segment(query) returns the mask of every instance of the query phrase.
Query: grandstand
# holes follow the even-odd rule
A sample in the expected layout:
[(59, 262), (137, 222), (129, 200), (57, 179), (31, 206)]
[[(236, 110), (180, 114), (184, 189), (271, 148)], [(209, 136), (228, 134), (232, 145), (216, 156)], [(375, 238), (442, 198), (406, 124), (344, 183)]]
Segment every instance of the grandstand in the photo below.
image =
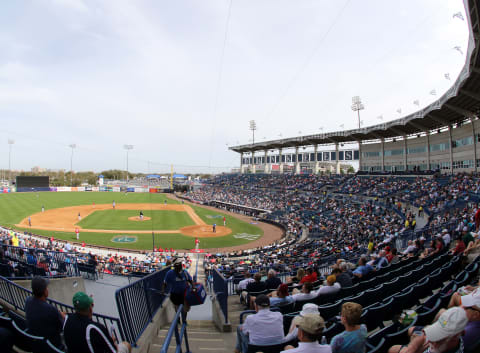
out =
[[(229, 149), (240, 154), (240, 172), (282, 173), (289, 171), (299, 175), (303, 170), (318, 173), (326, 169), (321, 165), (328, 161), (335, 161), (335, 173), (340, 173), (340, 160), (359, 160), (359, 171), (372, 172), (386, 172), (439, 170), (443, 173), (468, 172), (477, 172), (480, 165), (480, 161), (477, 144), (480, 140), (480, 124), (478, 115), (480, 110), (480, 62), (478, 36), (479, 32), (478, 11), (478, 3), (465, 0), (469, 25), (469, 41), (466, 62), (459, 76), (450, 89), (436, 101), (424, 108), (412, 114), (389, 122), (358, 129), (294, 137), (229, 147)], [(340, 150), (340, 145), (358, 143), (358, 150)], [(327, 153), (318, 152), (318, 147), (335, 145), (335, 151)]]

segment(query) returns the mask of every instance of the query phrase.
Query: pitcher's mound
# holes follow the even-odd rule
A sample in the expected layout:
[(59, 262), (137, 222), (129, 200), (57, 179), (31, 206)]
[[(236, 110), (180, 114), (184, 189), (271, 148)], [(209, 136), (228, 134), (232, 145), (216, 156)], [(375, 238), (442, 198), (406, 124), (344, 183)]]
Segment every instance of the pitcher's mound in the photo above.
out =
[(141, 220), (139, 216), (135, 216), (133, 217), (132, 217), (127, 218), (131, 221), (143, 221), (149, 220), (152, 218), (144, 216), (143, 219), (144, 220)]
[(223, 236), (227, 235), (231, 233), (231, 229), (227, 227), (221, 226), (216, 225), (216, 232), (213, 232), (213, 229), (211, 225), (196, 225), (192, 226), (189, 226), (181, 228), (180, 232), (185, 235), (195, 237), (216, 237)]

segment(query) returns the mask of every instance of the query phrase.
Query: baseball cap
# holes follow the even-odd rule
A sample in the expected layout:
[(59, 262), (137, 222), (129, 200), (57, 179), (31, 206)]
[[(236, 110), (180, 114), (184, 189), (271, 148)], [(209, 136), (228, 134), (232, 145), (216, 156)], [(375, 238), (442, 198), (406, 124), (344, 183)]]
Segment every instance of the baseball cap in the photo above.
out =
[(284, 283), (285, 284), (281, 284), (278, 289), (279, 290), (277, 291), (283, 295), (288, 296), (288, 285)]
[(325, 326), (325, 322), (323, 318), (319, 315), (317, 314), (308, 314), (298, 318), (298, 320), (296, 320), (296, 326), (297, 326), (304, 331), (310, 334), (320, 334)]
[(84, 310), (89, 308), (93, 303), (93, 298), (89, 296), (85, 293), (80, 291), (80, 292), (75, 293), (73, 297), (73, 305), (75, 309), (80, 310)]
[(463, 331), (468, 323), (468, 319), (466, 313), (464, 309), (460, 307), (454, 307), (447, 310), (441, 314), (439, 318), (435, 323), (424, 328), (424, 330), (427, 340), (433, 342), (437, 342), (445, 338), (453, 336)]
[(463, 227), (463, 230), (464, 232), (468, 231), (468, 227), (464, 226), (466, 227)]
[(320, 313), (316, 304), (312, 303), (307, 303), (303, 305), (302, 309), (299, 314), (301, 316), (309, 315), (312, 314), (319, 315)]
[(255, 300), (255, 303), (257, 306), (266, 307), (270, 306), (270, 302), (269, 297), (264, 294), (260, 294), (262, 295), (257, 296)]
[(479, 308), (480, 308), (480, 290), (477, 288), (471, 293), (467, 295), (461, 297), (461, 302), (462, 306), (466, 307), (470, 307), (475, 306)]

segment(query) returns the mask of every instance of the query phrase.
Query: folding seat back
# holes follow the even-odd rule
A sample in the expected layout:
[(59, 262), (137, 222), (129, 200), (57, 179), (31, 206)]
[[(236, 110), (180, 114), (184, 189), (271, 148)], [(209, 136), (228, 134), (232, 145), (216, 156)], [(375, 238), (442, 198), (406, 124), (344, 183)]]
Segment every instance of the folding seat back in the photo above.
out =
[(385, 336), (386, 346), (390, 347), (394, 345), (399, 345), (408, 344), (409, 342), (408, 330), (412, 327), (416, 325), (417, 320), (416, 316), (410, 325), (407, 326), (402, 328), (398, 331), (393, 333), (390, 333)]
[(34, 352), (40, 345), (45, 339), (44, 337), (36, 336), (30, 334), (23, 330), (13, 321), (12, 325), (14, 329), (15, 341), (14, 345), (24, 351), (29, 352)]
[[(380, 330), (374, 333), (367, 337), (367, 343), (371, 346), (375, 347), (379, 344), (381, 340), (385, 338), (385, 336), (392, 333), (397, 332), (399, 327), (400, 327), (400, 323), (395, 322), (388, 326), (387, 326)], [(389, 345), (387, 349), (391, 347)]]
[(431, 307), (432, 308), (423, 306), (418, 309), (417, 312), (417, 319), (416, 324), (419, 326), (423, 326), (428, 325), (432, 323), (435, 316), (441, 307), (441, 299), (437, 299), (436, 303)]
[(329, 320), (340, 314), (341, 308), (343, 302), (342, 300), (338, 300), (338, 301), (332, 304), (324, 305), (318, 307), (320, 314), (325, 321)]

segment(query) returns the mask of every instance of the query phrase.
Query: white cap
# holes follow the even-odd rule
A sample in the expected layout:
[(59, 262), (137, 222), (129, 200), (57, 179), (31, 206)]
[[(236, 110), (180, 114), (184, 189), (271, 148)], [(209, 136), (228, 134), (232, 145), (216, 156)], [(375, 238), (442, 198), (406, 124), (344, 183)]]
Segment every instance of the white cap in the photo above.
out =
[(300, 310), (300, 315), (303, 316), (310, 314), (317, 314), (319, 315), (320, 313), (316, 304), (310, 303), (306, 303), (308, 304), (304, 304), (301, 311)]
[(454, 307), (447, 310), (441, 314), (439, 318), (435, 323), (424, 328), (425, 335), (427, 340), (431, 342), (437, 342), (448, 337), (451, 337), (463, 331), (468, 323), (468, 319), (466, 313), (464, 309), (460, 307)]
[(461, 302), (462, 306), (466, 307), (470, 307), (475, 306), (479, 308), (480, 308), (480, 290), (477, 288), (471, 293), (467, 295), (461, 297)]
[(426, 239), (423, 235), (418, 239), (421, 240), (426, 240)]
[(468, 227), (464, 226), (466, 227), (463, 227), (463, 231), (468, 231)]

